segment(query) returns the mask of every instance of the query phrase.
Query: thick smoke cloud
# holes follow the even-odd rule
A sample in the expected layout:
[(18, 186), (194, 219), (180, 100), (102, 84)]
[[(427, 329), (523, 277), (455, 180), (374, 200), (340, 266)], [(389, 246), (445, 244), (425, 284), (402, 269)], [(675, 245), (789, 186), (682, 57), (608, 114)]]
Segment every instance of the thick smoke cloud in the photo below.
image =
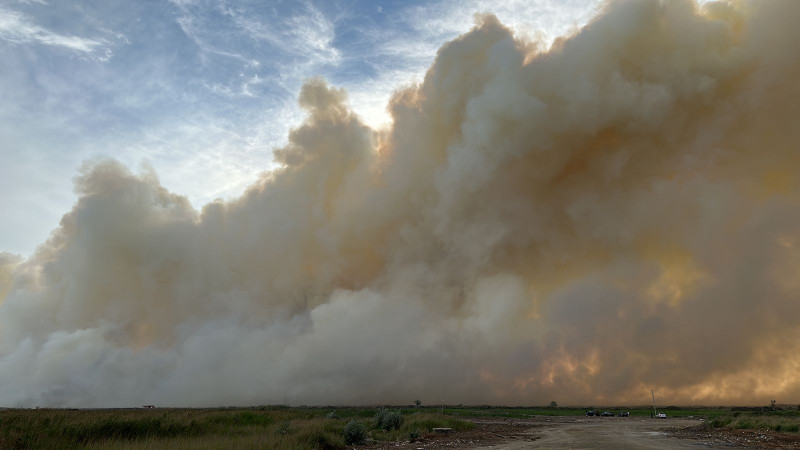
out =
[(800, 1), (786, 0), (696, 4), (688, 0), (613, 0), (592, 23), (545, 51), (536, 43), (519, 40), (491, 15), (479, 16), (474, 30), (443, 46), (422, 83), (398, 91), (389, 106), (394, 121), (391, 129), (371, 130), (348, 108), (346, 93), (316, 78), (305, 83), (298, 100), (309, 115), (275, 154), (282, 168), (266, 174), (236, 201), (217, 201), (195, 211), (185, 198), (164, 190), (151, 168), (135, 174), (112, 160), (87, 164), (75, 179), (79, 201), (28, 261), (0, 253), (0, 404), (7, 406), (75, 406), (407, 403), (415, 399), (461, 403), (645, 403), (653, 386), (668, 403), (764, 403), (771, 399), (800, 402), (800, 184), (800, 51)]

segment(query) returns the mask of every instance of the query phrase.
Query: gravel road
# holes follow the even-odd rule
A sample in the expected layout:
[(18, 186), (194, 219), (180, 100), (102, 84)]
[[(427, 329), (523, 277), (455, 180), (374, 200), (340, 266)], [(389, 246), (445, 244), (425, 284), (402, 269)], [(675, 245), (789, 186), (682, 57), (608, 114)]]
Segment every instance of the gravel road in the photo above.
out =
[(509, 438), (506, 442), (488, 447), (476, 447), (482, 449), (515, 450), (541, 448), (568, 449), (692, 449), (737, 448), (729, 445), (717, 446), (712, 443), (678, 438), (665, 433), (666, 428), (678, 428), (697, 425), (698, 420), (682, 419), (669, 419), (663, 420), (632, 418), (553, 417), (538, 419), (530, 422), (531, 427)]

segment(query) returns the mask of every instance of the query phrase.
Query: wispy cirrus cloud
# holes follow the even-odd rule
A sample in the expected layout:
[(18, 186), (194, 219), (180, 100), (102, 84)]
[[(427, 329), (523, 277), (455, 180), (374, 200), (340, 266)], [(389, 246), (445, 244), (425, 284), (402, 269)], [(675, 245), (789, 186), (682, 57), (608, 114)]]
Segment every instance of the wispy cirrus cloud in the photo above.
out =
[(38, 43), (44, 45), (59, 47), (88, 54), (99, 55), (101, 59), (110, 57), (111, 51), (107, 47), (107, 42), (102, 39), (93, 39), (72, 35), (56, 33), (32, 22), (28, 17), (16, 11), (0, 8), (0, 38), (16, 44), (29, 43)]
[[(266, 90), (283, 101), (293, 97), (302, 79), (327, 73), (341, 62), (342, 54), (334, 44), (336, 37), (336, 21), (317, 6), (309, 2), (274, 5), (244, 2), (234, 4), (223, 0), (170, 0), (176, 11), (175, 22), (183, 33), (197, 49), (197, 57), (209, 68), (202, 83), (211, 93), (227, 98), (256, 98)], [(225, 59), (229, 60), (223, 68), (218, 65)]]
[(222, 56), (239, 60), (247, 65), (258, 66), (258, 61), (247, 58), (239, 52), (225, 50), (212, 43), (212, 39), (206, 39), (203, 35), (203, 24), (197, 24), (198, 20), (184, 10), (184, 14), (177, 19), (177, 23), (186, 36), (193, 41), (196, 46), (205, 53)]
[(245, 36), (255, 41), (260, 41), (279, 49), (286, 53), (300, 57), (310, 64), (336, 64), (340, 59), (340, 52), (332, 44), (335, 37), (335, 23), (316, 7), (309, 3), (304, 3), (300, 9), (281, 22), (267, 23), (254, 17), (243, 10), (221, 4), (220, 7), (225, 15), (229, 16), (237, 28), (243, 32)]

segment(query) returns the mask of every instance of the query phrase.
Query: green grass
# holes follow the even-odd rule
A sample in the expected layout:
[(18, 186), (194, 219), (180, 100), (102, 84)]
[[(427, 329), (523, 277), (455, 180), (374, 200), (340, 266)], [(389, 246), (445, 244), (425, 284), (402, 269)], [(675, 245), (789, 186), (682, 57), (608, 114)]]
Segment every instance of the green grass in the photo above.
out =
[(476, 426), (471, 422), (457, 419), (457, 418), (425, 413), (417, 412), (404, 417), (404, 421), (398, 430), (383, 431), (379, 429), (372, 432), (373, 438), (380, 441), (389, 441), (408, 440), (410, 432), (417, 432), (424, 433), (432, 431), (435, 428), (451, 428), (456, 431), (463, 431), (472, 429)]
[(800, 411), (735, 411), (724, 414), (707, 422), (706, 426), (712, 428), (746, 429), (765, 430), (770, 430), (779, 432), (798, 433), (800, 429)]
[(450, 416), (441, 416), (417, 409), (403, 409), (403, 422), (399, 428), (387, 431), (379, 429), (374, 418), (377, 408), (336, 408), (336, 418), (325, 418), (335, 408), (301, 408), (265, 407), (260, 408), (188, 409), (151, 409), (83, 410), (43, 409), (33, 410), (0, 410), (0, 448), (39, 449), (52, 448), (75, 449), (104, 449), (127, 448), (155, 449), (164, 448), (226, 448), (333, 449), (344, 448), (343, 429), (349, 420), (359, 420), (366, 426), (368, 438), (377, 441), (407, 441), (411, 432), (425, 433), (436, 427), (448, 427), (458, 430), (473, 428), (474, 424)]
[[(344, 449), (344, 427), (349, 420), (357, 420), (365, 426), (368, 438), (378, 442), (406, 441), (413, 435), (423, 434), (440, 427), (463, 431), (476, 426), (464, 418), (501, 418), (522, 419), (537, 416), (583, 416), (587, 407), (445, 407), (443, 416), (436, 406), (390, 408), (401, 413), (403, 419), (399, 429), (383, 430), (378, 427), (375, 416), (379, 408), (332, 408), (270, 406), (251, 408), (181, 409), (122, 409), (88, 410), (44, 409), (30, 410), (0, 409), (0, 448), (39, 449), (156, 449), (251, 448), (298, 449)], [(798, 411), (768, 411), (764, 409), (659, 407), (671, 418), (692, 416), (706, 418), (706, 426), (748, 429), (767, 429), (797, 433), (800, 416)], [(651, 407), (593, 407), (594, 411), (629, 411), (633, 417), (650, 417)], [(333, 411), (335, 418), (326, 417)]]
[[(445, 414), (468, 417), (501, 417), (522, 419), (537, 416), (583, 416), (588, 409), (599, 411), (610, 411), (616, 413), (623, 411), (628, 411), (632, 417), (650, 417), (653, 407), (624, 407), (620, 406), (590, 407), (492, 407), (485, 406), (481, 407), (471, 407), (445, 408)], [(706, 407), (692, 408), (668, 406), (658, 409), (658, 412), (663, 412), (672, 418), (688, 417), (713, 418), (729, 413), (731, 408), (714, 408)]]

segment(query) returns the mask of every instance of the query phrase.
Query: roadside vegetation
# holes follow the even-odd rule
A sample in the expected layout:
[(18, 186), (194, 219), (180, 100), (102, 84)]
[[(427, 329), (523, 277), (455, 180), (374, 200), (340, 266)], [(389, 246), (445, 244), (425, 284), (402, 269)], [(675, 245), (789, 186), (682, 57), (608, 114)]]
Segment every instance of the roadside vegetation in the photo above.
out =
[[(537, 407), (510, 407), (472, 406), (446, 407), (443, 412), (448, 415), (468, 417), (501, 417), (521, 419), (538, 416), (584, 416), (587, 410), (608, 411), (612, 412), (616, 415), (620, 412), (625, 411), (629, 412), (631, 417), (642, 417), (649, 418), (653, 410), (652, 406), (637, 406), (633, 407), (619, 406), (601, 406), (596, 407), (592, 406), (582, 407), (561, 407), (557, 406)], [(731, 407), (687, 407), (667, 406), (658, 408), (658, 412), (666, 413), (669, 418), (701, 418), (710, 419), (731, 413)]]
[(706, 427), (712, 428), (768, 430), (779, 432), (792, 433), (796, 433), (800, 432), (800, 411), (772, 411), (766, 410), (760, 411), (756, 410), (754, 411), (733, 411), (712, 419), (706, 422)]
[(191, 409), (128, 409), (94, 410), (41, 409), (33, 410), (0, 410), (0, 448), (39, 449), (113, 449), (122, 448), (160, 449), (247, 448), (300, 449), (335, 449), (372, 442), (408, 441), (441, 427), (464, 430), (474, 427), (471, 422), (415, 409), (314, 408), (264, 407), (259, 408)]
[[(455, 433), (475, 428), (470, 418), (489, 418), (524, 419), (539, 416), (583, 416), (587, 410), (619, 412), (628, 411), (632, 417), (650, 417), (653, 407), (563, 407), (555, 405), (536, 407), (449, 406), (443, 409), (432, 405), (423, 406), (416, 402), (408, 407), (379, 408), (317, 407), (285, 407), (279, 406), (243, 408), (185, 409), (160, 408), (88, 410), (48, 409), (0, 409), (0, 448), (29, 449), (193, 449), (216, 448), (336, 449), (368, 444), (417, 441), (436, 428), (451, 428)], [(671, 418), (692, 417), (705, 419), (703, 427), (730, 429), (755, 429), (797, 433), (800, 423), (800, 411), (794, 409), (706, 407), (690, 408), (669, 406), (657, 408)], [(590, 420), (611, 420), (601, 416)]]

